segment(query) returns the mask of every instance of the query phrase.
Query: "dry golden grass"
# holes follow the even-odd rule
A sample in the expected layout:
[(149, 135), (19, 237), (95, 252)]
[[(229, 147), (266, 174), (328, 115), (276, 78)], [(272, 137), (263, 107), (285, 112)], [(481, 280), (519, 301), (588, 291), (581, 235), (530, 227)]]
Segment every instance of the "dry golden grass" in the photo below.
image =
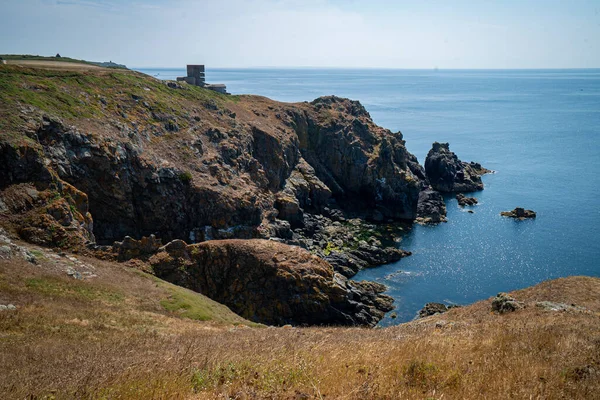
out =
[(90, 70), (97, 70), (106, 69), (99, 66), (88, 64), (79, 63), (71, 62), (51, 61), (47, 60), (7, 60), (7, 64), (20, 65), (35, 68), (40, 68), (54, 70), (73, 70), (77, 71)]
[[(124, 270), (122, 266), (95, 260), (85, 260), (96, 265), (99, 277), (86, 282), (76, 281), (21, 262), (0, 262), (0, 303), (10, 301), (20, 306), (17, 312), (0, 312), (0, 398), (213, 399), (279, 398), (380, 399), (591, 399), (600, 398), (600, 279), (576, 277), (552, 281), (515, 293), (516, 298), (529, 304), (525, 309), (505, 315), (492, 314), (489, 300), (441, 315), (386, 329), (332, 328), (252, 328), (242, 325), (188, 320), (164, 309), (159, 302), (169, 293), (161, 283), (146, 276)], [(541, 300), (575, 303), (589, 311), (550, 312), (535, 307), (534, 302)]]

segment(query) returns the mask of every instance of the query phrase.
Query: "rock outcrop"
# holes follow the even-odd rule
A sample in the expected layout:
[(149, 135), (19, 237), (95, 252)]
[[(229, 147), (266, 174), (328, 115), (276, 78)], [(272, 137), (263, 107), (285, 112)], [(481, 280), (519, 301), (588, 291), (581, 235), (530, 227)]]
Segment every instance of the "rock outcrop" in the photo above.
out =
[(274, 325), (355, 325), (374, 326), (391, 307), (392, 298), (381, 294), (386, 289), (383, 285), (372, 282), (353, 282), (336, 273), (329, 263), (303, 249), (271, 241), (257, 240), (220, 240), (191, 245), (179, 240), (168, 243), (157, 254), (150, 258), (150, 263), (156, 275), (175, 284), (189, 288), (228, 306), (231, 310), (243, 317), (258, 322)]
[(516, 300), (511, 296), (506, 293), (501, 292), (497, 294), (497, 295), (492, 301), (492, 311), (494, 311), (502, 314), (503, 313), (511, 312), (515, 311), (524, 307), (524, 303)]
[(442, 195), (438, 191), (427, 189), (420, 192), (418, 201), (416, 222), (422, 224), (436, 224), (442, 222), (447, 222), (446, 215), (447, 212), (445, 203)]
[(8, 148), (0, 143), (0, 156), (8, 163), (0, 171), (0, 212), (3, 227), (18, 234), (22, 239), (34, 244), (65, 248), (78, 249), (95, 240), (93, 232), (93, 221), (89, 208), (87, 195), (59, 178), (44, 167), (42, 159), (36, 153), (20, 148)]
[(417, 318), (423, 318), (434, 315), (441, 314), (447, 312), (449, 308), (444, 304), (443, 303), (439, 303), (431, 302), (431, 303), (424, 304), (426, 305), (420, 310), (419, 310)]
[(516, 207), (514, 210), (510, 211), (501, 212), (500, 215), (503, 216), (517, 219), (521, 220), (533, 218), (536, 218), (536, 212), (519, 207)]
[(441, 143), (435, 142), (427, 155), (425, 163), (425, 169), (427, 177), (433, 189), (443, 192), (467, 192), (483, 190), (484, 186), (481, 180), (481, 175), (487, 170), (476, 163), (469, 163), (459, 160), (455, 153), (449, 151), (449, 143)]
[(162, 245), (161, 239), (157, 239), (154, 235), (150, 235), (150, 237), (143, 237), (139, 240), (126, 236), (123, 241), (114, 243), (112, 247), (112, 251), (117, 254), (117, 259), (120, 261), (126, 261), (133, 258), (139, 258), (150, 257), (156, 253)]
[(472, 206), (478, 204), (478, 200), (476, 198), (472, 197), (468, 197), (461, 193), (458, 193), (456, 196), (459, 206)]
[[(5, 111), (0, 116), (14, 122), (0, 141), (0, 159), (6, 167), (0, 174), (0, 189), (10, 184), (37, 181), (33, 175), (51, 175), (87, 194), (90, 212), (94, 217), (93, 231), (99, 243), (110, 244), (129, 235), (136, 239), (153, 234), (165, 241), (176, 239), (197, 242), (213, 239), (266, 237), (263, 232), (288, 234), (277, 220), (287, 221), (292, 229), (302, 227), (305, 213), (322, 214), (326, 208), (353, 207), (368, 211), (363, 217), (381, 221), (392, 219), (413, 220), (416, 216), (418, 196), (425, 179), (424, 170), (407, 150), (401, 133), (393, 133), (376, 125), (360, 103), (332, 96), (317, 99), (311, 103), (285, 104), (254, 96), (233, 97), (209, 95), (202, 88), (184, 87), (175, 90), (147, 76), (127, 71), (127, 79), (121, 79), (122, 72), (116, 71), (108, 76), (96, 77), (70, 72), (61, 77), (65, 107), (57, 104), (46, 90), (16, 90), (12, 97), (1, 98), (5, 108), (19, 117), (15, 119)], [(18, 87), (43, 87), (46, 77), (32, 72), (24, 76), (22, 70), (10, 67), (5, 70), (6, 84)], [(30, 94), (44, 107), (28, 106)], [(101, 93), (93, 98), (87, 92)]]

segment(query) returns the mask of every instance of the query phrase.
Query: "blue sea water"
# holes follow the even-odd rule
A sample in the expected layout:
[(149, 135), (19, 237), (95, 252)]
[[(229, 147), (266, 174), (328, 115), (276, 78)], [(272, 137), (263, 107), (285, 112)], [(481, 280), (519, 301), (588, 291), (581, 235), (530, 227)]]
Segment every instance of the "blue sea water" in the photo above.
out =
[[(450, 147), (462, 160), (479, 162), (498, 173), (484, 176), (485, 190), (473, 194), (480, 201), (471, 214), (460, 208), (452, 196), (447, 196), (448, 222), (434, 227), (415, 226), (401, 241), (400, 246), (414, 254), (395, 263), (361, 272), (354, 278), (378, 281), (388, 286), (388, 293), (395, 298), (398, 318), (386, 317), (380, 324), (384, 326), (410, 320), (427, 301), (466, 304), (495, 295), (498, 291), (508, 291), (532, 285), (548, 279), (572, 275), (600, 276), (600, 70), (377, 70), (319, 69), (207, 69), (207, 82), (225, 83), (233, 94), (256, 94), (287, 102), (309, 101), (319, 96), (333, 94), (361, 101), (377, 124), (395, 131), (402, 130), (408, 148), (422, 164), (433, 141), (450, 142)], [(517, 221), (499, 216), (500, 211), (511, 210), (517, 206), (535, 210), (538, 216), (536, 220)], [(140, 70), (167, 80), (183, 75), (185, 70)]]

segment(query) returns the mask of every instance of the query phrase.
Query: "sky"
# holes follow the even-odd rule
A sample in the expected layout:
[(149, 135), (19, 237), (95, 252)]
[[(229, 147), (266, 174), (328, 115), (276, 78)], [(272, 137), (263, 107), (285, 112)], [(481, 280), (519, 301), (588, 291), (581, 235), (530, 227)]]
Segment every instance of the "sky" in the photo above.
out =
[(369, 0), (40, 0), (0, 0), (0, 54), (60, 55), (95, 61), (114, 61), (132, 67), (181, 67), (189, 63), (205, 64), (211, 67), (332, 67), (430, 69), (600, 68), (600, 0)]

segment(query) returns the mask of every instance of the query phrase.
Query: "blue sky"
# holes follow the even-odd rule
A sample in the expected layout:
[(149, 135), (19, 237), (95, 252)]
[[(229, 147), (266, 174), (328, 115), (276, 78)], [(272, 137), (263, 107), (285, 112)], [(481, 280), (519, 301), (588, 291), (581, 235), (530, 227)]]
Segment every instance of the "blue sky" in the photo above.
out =
[(430, 0), (370, 0), (131, 0), (0, 0), (0, 53), (20, 53), (52, 55), (58, 52), (65, 56), (103, 61), (110, 60), (136, 67), (180, 67), (188, 63), (204, 63), (212, 67), (301, 66), (328, 67), (436, 68), (600, 68), (600, 0), (506, 0), (502, 1)]

